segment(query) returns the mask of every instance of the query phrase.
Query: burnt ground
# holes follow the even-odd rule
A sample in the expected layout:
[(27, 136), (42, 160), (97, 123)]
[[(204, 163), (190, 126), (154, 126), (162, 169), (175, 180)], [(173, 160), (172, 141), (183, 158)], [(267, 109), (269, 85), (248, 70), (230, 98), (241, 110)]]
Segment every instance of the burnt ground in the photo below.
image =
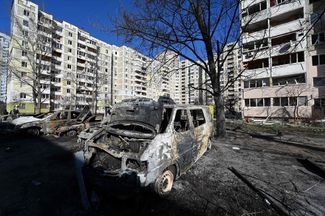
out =
[(273, 200), (278, 200), (282, 207), (287, 210), (293, 215), (325, 215), (325, 180), (304, 168), (296, 159), (301, 158), (308, 158), (325, 168), (325, 135), (315, 132), (284, 133), (281, 137), (263, 133), (261, 137), (246, 133), (247, 131), (239, 129), (237, 130), (229, 130), (227, 138), (214, 141), (211, 149), (184, 175), (175, 183), (172, 193), (169, 197), (163, 198), (157, 197), (148, 190), (144, 190), (127, 198), (107, 197), (97, 211), (83, 211), (81, 203), (74, 168), (73, 153), (79, 148), (76, 142), (65, 137), (59, 139), (51, 137), (27, 137), (12, 135), (2, 135), (0, 142), (0, 216), (5, 215), (186, 215), (279, 215), (245, 184), (229, 171), (227, 167), (234, 167), (256, 187), (268, 194)]

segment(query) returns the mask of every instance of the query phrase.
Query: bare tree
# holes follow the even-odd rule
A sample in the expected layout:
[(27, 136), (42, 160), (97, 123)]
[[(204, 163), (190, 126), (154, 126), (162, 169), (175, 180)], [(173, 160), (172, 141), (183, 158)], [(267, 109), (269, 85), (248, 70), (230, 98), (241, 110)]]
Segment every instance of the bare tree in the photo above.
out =
[[(17, 17), (13, 17), (14, 27), (13, 31), (17, 31), (13, 34), (12, 41), (12, 48), (9, 54), (9, 76), (12, 78), (16, 78), (23, 84), (29, 86), (32, 90), (31, 96), (34, 106), (34, 113), (40, 113), (42, 105), (46, 99), (51, 99), (46, 97), (42, 98), (42, 93), (47, 89), (51, 89), (51, 84), (42, 84), (41, 80), (46, 77), (50, 83), (51, 79), (51, 65), (52, 61), (51, 46), (52, 42), (50, 38), (45, 35), (49, 35), (52, 36), (52, 30), (50, 27), (46, 28), (46, 27), (43, 28), (37, 25), (36, 21), (37, 17), (31, 17), (30, 22), (22, 23)], [(47, 19), (40, 19), (41, 22)]]
[[(206, 91), (212, 95), (215, 106), (216, 125), (215, 136), (225, 136), (225, 126), (224, 103), (223, 92), (228, 88), (229, 84), (222, 86), (220, 80), (222, 68), (225, 60), (235, 49), (240, 40), (241, 33), (240, 26), (240, 0), (217, 0), (213, 1), (209, 0), (166, 0), (162, 1), (158, 0), (144, 1), (134, 1), (135, 10), (129, 11), (122, 9), (122, 13), (115, 22), (116, 23), (115, 30), (117, 34), (125, 36), (125, 42), (139, 42), (141, 46), (142, 50), (146, 50), (150, 53), (153, 50), (160, 52), (167, 50), (174, 52), (183, 59), (187, 59), (194, 65), (201, 67), (210, 82), (197, 87), (196, 89)], [(225, 49), (226, 45), (231, 42), (234, 44), (229, 48)], [(240, 78), (240, 72), (236, 78)]]

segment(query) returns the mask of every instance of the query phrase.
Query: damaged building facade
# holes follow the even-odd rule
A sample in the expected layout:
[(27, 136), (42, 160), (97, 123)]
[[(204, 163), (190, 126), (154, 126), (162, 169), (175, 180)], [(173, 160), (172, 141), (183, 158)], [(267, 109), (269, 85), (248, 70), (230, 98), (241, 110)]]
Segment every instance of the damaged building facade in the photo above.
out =
[[(157, 100), (160, 95), (170, 95), (169, 78), (165, 78), (163, 86), (157, 84), (162, 79), (155, 77), (153, 84), (149, 83), (150, 73), (155, 69), (153, 60), (130, 48), (125, 46), (120, 47), (108, 44), (92, 36), (87, 32), (76, 26), (67, 22), (54, 19), (53, 15), (40, 10), (38, 5), (26, 0), (14, 0), (12, 5), (11, 22), (11, 31), (12, 39), (10, 43), (11, 57), (9, 65), (15, 73), (9, 73), (7, 89), (7, 110), (12, 110), (15, 105), (19, 106), (21, 113), (33, 113), (34, 109), (32, 88), (33, 80), (29, 79), (35, 72), (33, 64), (29, 59), (33, 59), (39, 56), (42, 60), (37, 63), (41, 69), (40, 84), (42, 97), (41, 111), (45, 112), (63, 109), (69, 107), (80, 110), (89, 105), (94, 110), (97, 106), (97, 112), (103, 113), (106, 105), (111, 105), (131, 97), (152, 97)], [(39, 47), (30, 41), (40, 41)], [(168, 67), (163, 69), (165, 74)]]
[(242, 58), (241, 65), (245, 71), (243, 75), (242, 107), (243, 111), (243, 117), (250, 118), (286, 118), (290, 119), (315, 118), (324, 118), (324, 93), (322, 88), (325, 87), (324, 71), (325, 61), (325, 52), (324, 48), (325, 44), (324, 36), (325, 26), (325, 16), (321, 13), (324, 9), (323, 1), (317, 0), (246, 0), (241, 2), (241, 22), (243, 34), (241, 39), (242, 47)]
[(10, 37), (5, 34), (1, 33), (0, 34), (0, 102), (5, 102), (6, 100), (6, 93), (7, 81), (8, 67), (9, 49)]

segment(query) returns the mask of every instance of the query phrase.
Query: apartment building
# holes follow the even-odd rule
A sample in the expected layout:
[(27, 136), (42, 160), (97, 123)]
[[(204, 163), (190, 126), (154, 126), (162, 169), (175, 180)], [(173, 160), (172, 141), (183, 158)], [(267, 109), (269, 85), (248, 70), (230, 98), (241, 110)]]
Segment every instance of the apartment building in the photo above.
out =
[(224, 63), (222, 68), (221, 79), (221, 87), (224, 88), (223, 96), (224, 96), (225, 109), (227, 113), (233, 114), (241, 112), (241, 78), (240, 74), (241, 72), (238, 64), (240, 55), (239, 56), (240, 50), (238, 45), (233, 43), (228, 43), (225, 47), (221, 58)]
[(7, 82), (8, 67), (9, 49), (10, 37), (7, 35), (3, 33), (0, 33), (0, 102), (4, 103), (6, 102)]
[(105, 106), (111, 105), (124, 99), (135, 97), (152, 97), (157, 98), (161, 95), (169, 95), (171, 86), (169, 78), (161, 75), (168, 74), (169, 67), (163, 67), (158, 71), (161, 76), (156, 76), (153, 83), (149, 82), (159, 63), (126, 46), (119, 47), (108, 44), (92, 36), (87, 32), (68, 22), (55, 20), (52, 15), (40, 10), (38, 5), (26, 0), (13, 0), (11, 20), (11, 30), (12, 38), (9, 49), (13, 51), (10, 66), (14, 71), (9, 74), (7, 90), (8, 94), (7, 109), (11, 110), (15, 104), (19, 106), (22, 113), (33, 113), (35, 109), (34, 102), (35, 94), (41, 93), (41, 111), (44, 112), (67, 108), (82, 110), (84, 106), (89, 106), (94, 110), (96, 106), (98, 112), (104, 112)]
[(325, 117), (325, 16), (319, 17), (325, 10), (325, 5), (324, 1), (320, 0), (310, 0), (306, 3), (307, 7), (307, 14), (309, 14), (310, 18), (308, 25), (308, 30), (310, 29), (307, 36), (308, 38), (307, 47), (308, 45), (308, 49), (307, 60), (308, 58), (307, 66), (307, 70), (310, 75), (312, 79), (308, 81), (313, 83), (314, 89), (313, 100), (314, 106), (313, 104), (312, 114), (313, 118), (318, 119)]
[[(312, 24), (312, 14), (311, 9), (315, 4), (319, 4), (324, 1), (292, 0), (246, 0), (241, 3), (242, 46), (242, 50), (241, 67), (246, 70), (242, 77), (244, 82), (244, 88), (242, 92), (242, 108), (244, 117), (265, 118), (313, 118), (315, 98), (319, 98), (318, 89), (315, 85), (316, 73), (312, 73), (311, 70), (316, 70), (323, 66), (312, 66), (312, 59), (316, 60), (316, 55), (317, 51), (312, 54), (308, 46), (310, 38), (308, 34), (310, 28)], [(322, 55), (317, 55), (319, 62)]]

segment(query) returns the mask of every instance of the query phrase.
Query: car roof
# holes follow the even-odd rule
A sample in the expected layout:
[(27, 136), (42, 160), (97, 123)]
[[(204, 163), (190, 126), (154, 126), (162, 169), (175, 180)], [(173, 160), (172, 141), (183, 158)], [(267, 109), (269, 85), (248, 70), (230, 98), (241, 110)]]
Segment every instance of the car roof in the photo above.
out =
[(210, 106), (202, 105), (191, 105), (175, 104), (164, 104), (163, 107), (170, 108), (175, 108), (190, 109), (196, 109), (207, 108)]

